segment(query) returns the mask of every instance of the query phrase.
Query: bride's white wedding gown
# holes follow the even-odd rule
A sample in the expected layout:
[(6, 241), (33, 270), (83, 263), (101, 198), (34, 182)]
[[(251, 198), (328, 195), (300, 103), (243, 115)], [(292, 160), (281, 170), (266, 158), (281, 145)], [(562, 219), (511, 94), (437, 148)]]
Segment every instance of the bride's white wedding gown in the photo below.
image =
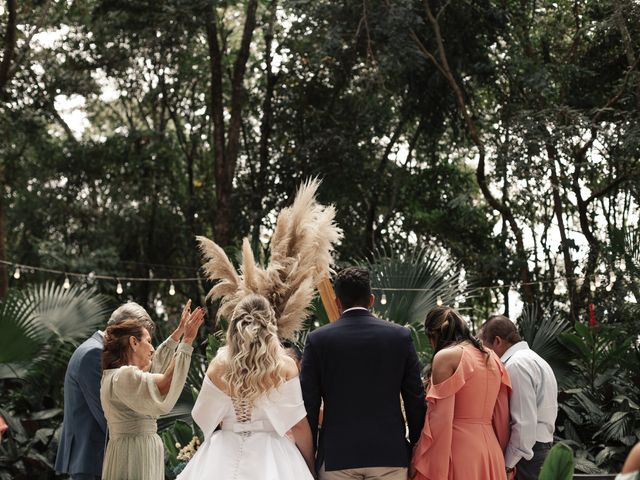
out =
[[(312, 476), (301, 454), (294, 443), (287, 435), (288, 430), (306, 416), (299, 379), (295, 377), (257, 399), (252, 405), (243, 400), (233, 399), (217, 387), (206, 376), (192, 413), (193, 418), (204, 434), (204, 442), (179, 476), (178, 480), (214, 479), (219, 480), (313, 480)], [(214, 431), (220, 423), (222, 429)]]

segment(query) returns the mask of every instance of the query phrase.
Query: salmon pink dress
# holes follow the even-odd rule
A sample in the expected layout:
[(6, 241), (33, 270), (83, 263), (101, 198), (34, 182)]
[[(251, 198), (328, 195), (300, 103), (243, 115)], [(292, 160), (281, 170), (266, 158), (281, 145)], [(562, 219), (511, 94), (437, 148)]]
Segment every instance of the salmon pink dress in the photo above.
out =
[(427, 393), (428, 410), (421, 436), (415, 449), (412, 463), (417, 473), (414, 480), (505, 480), (506, 476), (503, 452), (509, 440), (509, 397), (511, 389), (508, 373), (496, 355), (491, 350), (489, 358), (475, 347), (461, 347), (463, 351), (460, 363), (453, 375), (437, 385), (431, 385)]

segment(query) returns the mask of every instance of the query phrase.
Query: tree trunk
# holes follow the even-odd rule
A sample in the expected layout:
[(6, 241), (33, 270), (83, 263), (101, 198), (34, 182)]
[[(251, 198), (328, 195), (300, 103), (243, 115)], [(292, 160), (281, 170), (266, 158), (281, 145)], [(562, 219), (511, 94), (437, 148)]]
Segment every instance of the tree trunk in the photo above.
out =
[(553, 208), (556, 218), (560, 235), (565, 268), (565, 275), (567, 281), (570, 305), (570, 314), (573, 320), (577, 320), (576, 299), (575, 271), (569, 248), (563, 214), (562, 203), (560, 192), (560, 184), (557, 173), (556, 166), (557, 152), (554, 145), (548, 143), (545, 145), (551, 165), (551, 182), (552, 188)]
[(216, 213), (213, 222), (214, 237), (217, 243), (223, 246), (230, 244), (233, 238), (233, 223), (234, 215), (232, 202), (233, 184), (239, 151), (242, 122), (241, 114), (245, 99), (244, 78), (250, 51), (250, 46), (256, 23), (257, 0), (248, 0), (246, 15), (240, 47), (235, 60), (230, 87), (231, 93), (228, 129), (225, 129), (224, 118), (222, 53), (219, 41), (215, 5), (214, 1), (210, 0), (206, 10), (205, 19), (209, 52), (211, 83), (211, 110), (214, 128), (213, 132), (214, 176), (216, 191)]
[(519, 265), (517, 266), (521, 282), (524, 299), (527, 303), (532, 303), (534, 299), (534, 291), (528, 264), (528, 259), (523, 240), (523, 233), (516, 220), (513, 212), (509, 206), (495, 197), (488, 187), (485, 171), (486, 151), (485, 146), (480, 137), (477, 126), (471, 113), (467, 106), (463, 89), (456, 79), (450, 67), (444, 46), (444, 42), (438, 21), (438, 17), (442, 11), (435, 16), (429, 7), (429, 2), (425, 0), (424, 5), (427, 18), (433, 29), (437, 45), (437, 51), (438, 59), (425, 47), (415, 32), (411, 31), (410, 35), (415, 42), (420, 52), (434, 65), (447, 81), (454, 94), (459, 112), (463, 119), (469, 136), (478, 150), (479, 158), (476, 173), (476, 178), (481, 191), (489, 205), (500, 213), (509, 225), (516, 241), (516, 251)]
[[(6, 191), (4, 169), (4, 165), (0, 164), (0, 261), (6, 261), (6, 248), (5, 244), (6, 232), (5, 203)], [(8, 288), (8, 266), (4, 263), (0, 263), (0, 298), (5, 298)]]
[[(258, 159), (259, 163), (256, 182), (256, 190), (253, 196), (253, 210), (255, 217), (254, 225), (260, 225), (264, 214), (262, 200), (264, 198), (267, 187), (267, 176), (270, 160), (269, 143), (273, 126), (273, 98), (277, 77), (272, 71), (273, 54), (272, 50), (274, 30), (274, 25), (276, 18), (277, 1), (273, 0), (269, 9), (269, 16), (266, 30), (264, 35), (265, 47), (265, 76), (266, 80), (265, 87), (265, 95), (262, 106), (262, 117), (260, 127), (260, 137)], [(259, 241), (260, 229), (256, 228), (253, 233), (253, 244), (258, 244)]]
[(12, 63), (15, 53), (17, 22), (17, 0), (7, 0), (8, 20), (4, 43), (4, 49), (2, 61), (0, 64), (0, 98), (5, 98), (5, 89), (11, 78), (10, 74)]
[[(0, 64), (0, 99), (6, 99), (6, 88), (10, 80), (11, 63), (15, 54), (17, 19), (17, 0), (7, 0), (8, 20), (4, 41), (4, 47), (2, 61)], [(5, 205), (6, 190), (5, 179), (4, 165), (0, 162), (0, 261), (6, 261), (6, 228)], [(0, 262), (0, 298), (5, 298), (8, 288), (8, 270), (6, 264)]]

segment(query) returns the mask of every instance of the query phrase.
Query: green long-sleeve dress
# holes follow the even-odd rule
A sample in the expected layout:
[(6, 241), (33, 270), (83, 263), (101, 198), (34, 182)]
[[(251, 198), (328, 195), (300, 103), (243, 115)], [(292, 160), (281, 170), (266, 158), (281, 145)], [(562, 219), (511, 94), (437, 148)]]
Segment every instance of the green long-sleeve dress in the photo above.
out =
[(101, 401), (107, 423), (109, 437), (102, 472), (102, 480), (164, 480), (164, 452), (162, 440), (157, 434), (157, 419), (160, 415), (168, 413), (176, 403), (186, 380), (193, 348), (189, 345), (168, 339), (158, 349), (151, 368), (151, 372), (164, 371), (170, 363), (174, 352), (176, 360), (172, 381), (168, 392), (165, 396), (161, 395), (154, 380), (157, 374), (144, 372), (137, 367), (130, 365), (104, 371), (101, 383)]

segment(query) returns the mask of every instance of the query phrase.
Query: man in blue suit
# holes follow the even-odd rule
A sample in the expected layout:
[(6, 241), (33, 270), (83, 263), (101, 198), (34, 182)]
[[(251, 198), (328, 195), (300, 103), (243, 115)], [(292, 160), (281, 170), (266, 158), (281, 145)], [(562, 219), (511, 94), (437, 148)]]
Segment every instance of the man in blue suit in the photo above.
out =
[[(100, 402), (100, 383), (102, 375), (101, 358), (103, 347), (103, 332), (99, 330), (77, 348), (69, 361), (64, 380), (64, 413), (63, 426), (55, 466), (56, 472), (69, 474), (73, 480), (87, 480), (100, 479), (101, 475), (106, 437), (106, 422)], [(136, 303), (128, 302), (115, 310), (108, 321), (109, 326), (127, 319), (139, 319), (153, 323), (145, 309)]]
[[(314, 331), (308, 335), (301, 368), (301, 382), (304, 401), (317, 450), (316, 465), (321, 480), (364, 479), (406, 480), (412, 446), (418, 441), (425, 417), (424, 389), (420, 376), (420, 367), (409, 329), (396, 324), (378, 319), (368, 311), (373, 304), (368, 269), (352, 267), (339, 272), (334, 283), (337, 305), (342, 314), (337, 321)], [(323, 423), (318, 438), (320, 406), (324, 403)], [(401, 403), (401, 397), (404, 405), (404, 417)], [(405, 437), (408, 429), (409, 443)]]

